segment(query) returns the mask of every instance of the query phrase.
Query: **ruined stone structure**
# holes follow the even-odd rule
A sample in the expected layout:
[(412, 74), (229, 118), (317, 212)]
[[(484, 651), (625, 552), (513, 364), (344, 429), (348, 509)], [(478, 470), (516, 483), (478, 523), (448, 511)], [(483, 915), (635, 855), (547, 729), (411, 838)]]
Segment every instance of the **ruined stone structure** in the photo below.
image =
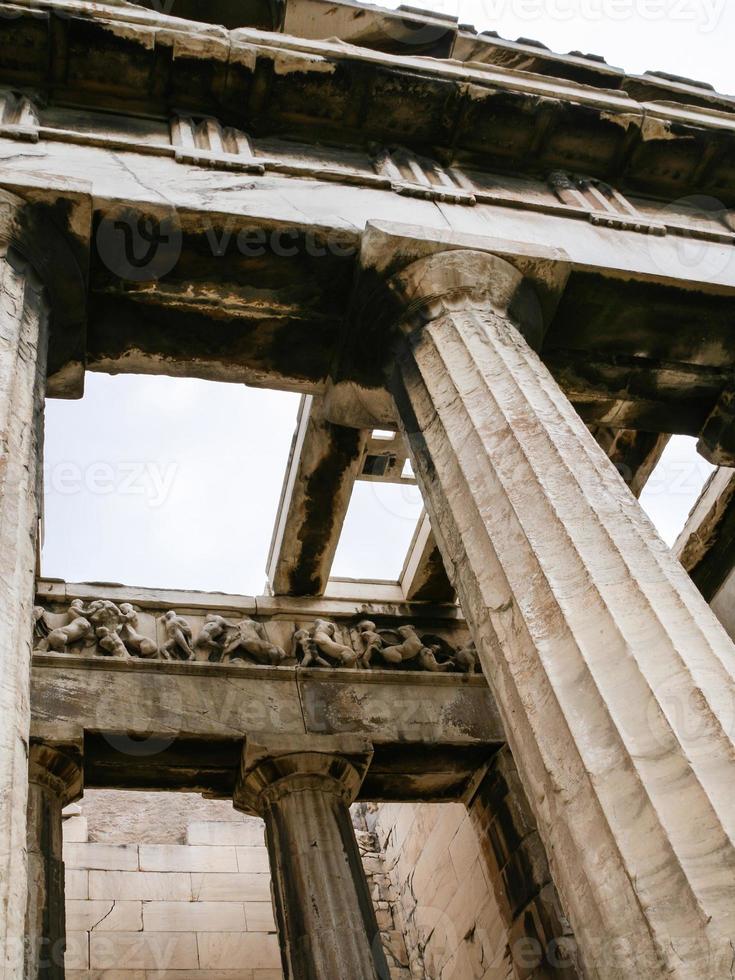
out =
[[(89, 790), (181, 791), (227, 801), (252, 820), (264, 820), (282, 971), (293, 980), (375, 980), (393, 976), (457, 977), (721, 980), (732, 975), (735, 940), (735, 662), (733, 609), (735, 413), (732, 307), (735, 290), (735, 101), (693, 81), (654, 73), (630, 77), (598, 59), (476, 33), (445, 16), (362, 7), (351, 0), (177, 0), (168, 12), (118, 0), (12, 0), (0, 4), (0, 954), (3, 979), (63, 976), (65, 936), (62, 810)], [(254, 599), (36, 580), (43, 398), (80, 398), (86, 370), (188, 376), (302, 392), (303, 398), (268, 562), (268, 594)], [(330, 579), (332, 559), (355, 481), (409, 481), (408, 458), (426, 505), (399, 583)], [(701, 454), (719, 466), (672, 555), (635, 500), (672, 432), (698, 436)], [(169, 968), (249, 980), (273, 980), (280, 969), (220, 955), (206, 938)], [(392, 899), (371, 887), (353, 820), (360, 818), (386, 864)], [(87, 980), (126, 965), (92, 955), (92, 922), (84, 956), (68, 972)], [(459, 936), (440, 956), (426, 906), (445, 912)], [(401, 932), (407, 954), (396, 957), (385, 931)], [(386, 931), (386, 902), (402, 922)], [(143, 959), (145, 978), (169, 976)]]

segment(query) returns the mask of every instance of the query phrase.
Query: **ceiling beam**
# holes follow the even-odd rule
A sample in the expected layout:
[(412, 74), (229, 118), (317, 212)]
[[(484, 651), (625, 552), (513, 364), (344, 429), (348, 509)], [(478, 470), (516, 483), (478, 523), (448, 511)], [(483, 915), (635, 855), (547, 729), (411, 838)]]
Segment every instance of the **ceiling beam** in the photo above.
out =
[(355, 481), (361, 472), (368, 435), (367, 431), (338, 426), (324, 420), (321, 413), (321, 400), (306, 395), (302, 400), (286, 473), (267, 565), (267, 572), (271, 590), (276, 595), (303, 596), (319, 596), (324, 594)]
[(707, 601), (711, 602), (735, 566), (735, 469), (721, 467), (713, 473), (692, 510), (685, 526), (672, 549)]

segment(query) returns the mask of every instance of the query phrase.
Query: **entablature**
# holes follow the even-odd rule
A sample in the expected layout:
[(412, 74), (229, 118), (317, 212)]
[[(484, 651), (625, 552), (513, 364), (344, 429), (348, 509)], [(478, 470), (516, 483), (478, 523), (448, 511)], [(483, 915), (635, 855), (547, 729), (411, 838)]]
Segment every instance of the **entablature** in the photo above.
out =
[[(306, 735), (368, 738), (375, 749), (362, 799), (460, 799), (504, 738), (495, 703), (484, 677), (478, 673), (466, 626), (455, 604), (363, 603), (331, 599), (301, 600), (281, 597), (242, 597), (39, 581), (32, 686), (32, 738), (46, 743), (83, 745), (85, 785), (148, 789), (180, 789), (231, 797), (245, 739), (288, 735), (297, 747)], [(427, 670), (424, 650), (435, 665)]]
[[(690, 104), (673, 101), (661, 78), (637, 89), (640, 101), (623, 91), (478, 61), (465, 62), (387, 53), (333, 40), (298, 38), (248, 29), (230, 31), (133, 7), (50, 0), (3, 5), (1, 83), (35, 92), (54, 104), (168, 118), (177, 108), (218, 119), (222, 124), (261, 137), (284, 136), (362, 148), (372, 141), (389, 147), (397, 142), (448, 165), (460, 164), (544, 178), (557, 168), (622, 183), (625, 190), (673, 199), (697, 193), (713, 195), (728, 206), (735, 201), (735, 176), (731, 165), (735, 120), (727, 99), (707, 101), (704, 89), (691, 86)], [(665, 91), (668, 101), (655, 101)]]

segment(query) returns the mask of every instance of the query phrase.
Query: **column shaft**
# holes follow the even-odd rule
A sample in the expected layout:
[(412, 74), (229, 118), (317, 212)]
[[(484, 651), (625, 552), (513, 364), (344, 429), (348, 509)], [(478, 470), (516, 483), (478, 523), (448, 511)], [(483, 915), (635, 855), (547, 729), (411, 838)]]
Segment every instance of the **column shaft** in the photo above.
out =
[(383, 961), (381, 940), (347, 804), (332, 784), (313, 782), (295, 787), (267, 806), (264, 813), (279, 925), (283, 938), (287, 976), (296, 980), (330, 980), (337, 977), (365, 980), (388, 977), (388, 972), (378, 972), (376, 960)]
[[(735, 929), (735, 694), (733, 645), (547, 370), (516, 329), (520, 282), (510, 289), (515, 270), (498, 258), (469, 253), (465, 272), (459, 252), (420, 261), (401, 274), (399, 288), (414, 319), (404, 325), (405, 341), (394, 388), (419, 483), (447, 566), (476, 639), (550, 862), (557, 887), (581, 948), (586, 975), (597, 978), (720, 978), (731, 975)], [(442, 299), (435, 280), (443, 275), (451, 286)], [(421, 326), (413, 314), (427, 296)]]
[(48, 319), (47, 307), (42, 288), (27, 264), (12, 247), (0, 250), (0, 962), (4, 967), (6, 980), (22, 976), (24, 924), (26, 905), (26, 805), (28, 789), (29, 688), (32, 635), (32, 613), (40, 487), (43, 406)]
[(390, 974), (349, 811), (372, 757), (372, 746), (359, 737), (302, 736), (295, 747), (292, 739), (271, 737), (262, 742), (248, 741), (234, 798), (235, 807), (262, 815), (265, 822), (284, 973), (288, 980), (389, 980)]
[(26, 947), (25, 952), (25, 980), (64, 980), (64, 955), (66, 943), (62, 815), (63, 807), (81, 794), (81, 765), (76, 755), (44, 744), (34, 744), (31, 748), (29, 764), (29, 790), (27, 814), (28, 892), (25, 922)]

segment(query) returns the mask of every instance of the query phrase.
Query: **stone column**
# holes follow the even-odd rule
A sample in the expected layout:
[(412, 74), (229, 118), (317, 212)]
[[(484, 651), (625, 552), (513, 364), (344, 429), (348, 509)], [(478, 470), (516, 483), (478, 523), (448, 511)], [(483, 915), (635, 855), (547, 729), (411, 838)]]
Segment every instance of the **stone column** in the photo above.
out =
[(16, 199), (4, 194), (0, 199), (0, 961), (6, 980), (22, 976), (24, 921), (26, 905), (26, 808), (28, 771), (29, 695), (33, 597), (40, 490), (43, 409), (48, 322), (48, 309), (44, 291), (22, 251), (15, 234), (17, 225)]
[(444, 560), (476, 639), (547, 854), (564, 909), (570, 919), (588, 977), (713, 980), (732, 975), (735, 961), (735, 647), (525, 338), (538, 332), (538, 305), (529, 285), (509, 263), (487, 253), (459, 250), (419, 260), (390, 281), (405, 306), (394, 391), (418, 478)]
[(25, 932), (26, 937), (25, 966), (25, 980), (64, 980), (65, 926), (65, 909), (62, 816), (63, 808), (82, 794), (82, 778), (79, 757), (69, 750), (64, 751), (45, 744), (33, 744), (30, 751), (29, 768), (29, 792), (27, 818), (28, 884)]
[(295, 747), (293, 740), (270, 739), (260, 744), (248, 743), (234, 806), (264, 817), (284, 970), (287, 980), (389, 980), (389, 971), (348, 808), (355, 798), (372, 755), (371, 745), (358, 738), (303, 737)]

